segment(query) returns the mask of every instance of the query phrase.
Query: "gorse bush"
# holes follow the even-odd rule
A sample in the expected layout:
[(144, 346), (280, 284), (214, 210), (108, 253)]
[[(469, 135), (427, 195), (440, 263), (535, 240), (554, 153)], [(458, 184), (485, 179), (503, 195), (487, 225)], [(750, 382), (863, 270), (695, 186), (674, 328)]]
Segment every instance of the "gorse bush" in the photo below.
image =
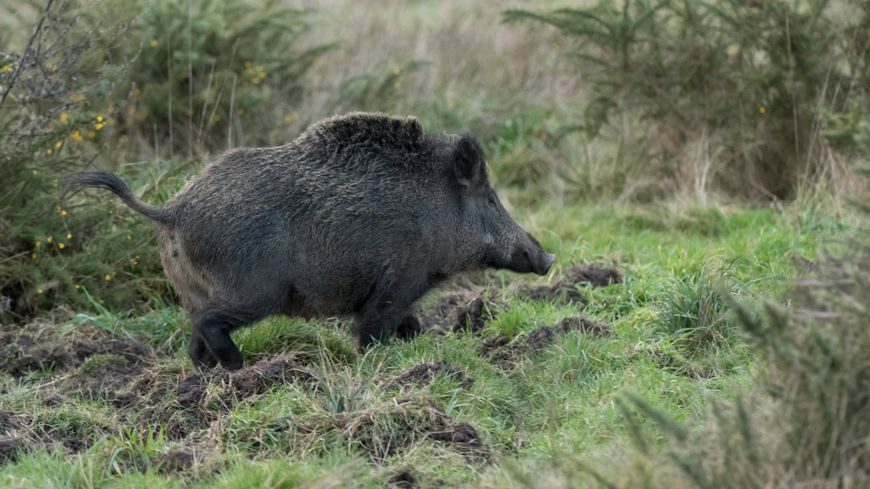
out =
[[(824, 176), (831, 162), (822, 134), (826, 113), (830, 119), (846, 114), (864, 121), (866, 112), (854, 114), (856, 100), (864, 100), (870, 85), (867, 50), (869, 8), (865, 2), (844, 3), (821, 0), (713, 1), (627, 0), (617, 3), (606, 0), (587, 8), (566, 8), (544, 13), (516, 10), (505, 12), (507, 21), (534, 20), (550, 24), (577, 40), (575, 55), (591, 85), (588, 101), (577, 126), (592, 138), (599, 135), (618, 115), (623, 145), (642, 144), (647, 152), (643, 165), (653, 164), (661, 177), (675, 180), (700, 193), (713, 184), (731, 194), (755, 197), (792, 198), (800, 185)], [(628, 131), (626, 114), (652, 122), (648, 130)], [(850, 126), (841, 124), (839, 128), (850, 136)]]
[(172, 195), (195, 170), (196, 159), (119, 165), (117, 160), (181, 151), (198, 154), (244, 143), (261, 144), (272, 142), (293, 117), (291, 104), (302, 96), (304, 71), (328, 45), (296, 50), (293, 45), (307, 28), (304, 11), (253, 1), (183, 3), (153, 0), (132, 9), (119, 3), (92, 10), (77, 2), (49, 2), (32, 9), (23, 4), (12, 12), (34, 12), (35, 19), (18, 19), (22, 25), (36, 26), (31, 32), (0, 36), (0, 180), (0, 315), (21, 316), (62, 304), (78, 309), (90, 309), (96, 302), (114, 310), (135, 307), (154, 297), (172, 298), (153, 245), (154, 225), (129, 210), (108, 195), (98, 204), (91, 198), (61, 199), (63, 176), (93, 165), (119, 170), (138, 196), (158, 204)]
[(118, 107), (119, 130), (143, 139), (148, 147), (168, 146), (170, 150), (185, 150), (190, 153), (237, 146), (272, 144), (287, 133), (281, 130), (298, 119), (294, 104), (299, 102), (305, 89), (304, 75), (318, 56), (333, 46), (322, 45), (306, 48), (297, 47), (298, 39), (308, 30), (307, 11), (282, 6), (278, 1), (260, 2), (249, 0), (179, 2), (166, 0), (153, 0), (134, 21), (124, 43), (105, 46), (109, 55), (131, 60), (125, 81), (116, 97), (123, 101)]

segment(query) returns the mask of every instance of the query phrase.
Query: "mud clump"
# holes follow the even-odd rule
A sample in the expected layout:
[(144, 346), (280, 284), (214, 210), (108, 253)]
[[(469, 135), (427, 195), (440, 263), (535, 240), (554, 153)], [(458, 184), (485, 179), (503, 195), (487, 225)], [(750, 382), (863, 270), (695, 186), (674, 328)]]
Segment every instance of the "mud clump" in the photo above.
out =
[(196, 460), (195, 453), (191, 450), (183, 448), (172, 450), (158, 457), (153, 464), (157, 467), (158, 472), (165, 475), (189, 470), (195, 464)]
[(14, 463), (17, 459), (19, 455), (28, 449), (28, 444), (25, 439), (18, 437), (0, 437), (0, 465), (7, 463)]
[(466, 389), (472, 386), (475, 380), (466, 374), (461, 368), (453, 364), (447, 364), (440, 362), (434, 362), (432, 363), (422, 363), (398, 375), (386, 380), (384, 383), (386, 389), (414, 386), (421, 387), (430, 384), (439, 373), (454, 379), (458, 382), (461, 388)]
[(558, 302), (564, 304), (571, 304), (578, 303), (584, 306), (588, 301), (575, 287), (559, 283), (551, 286), (538, 286), (527, 289), (521, 293), (521, 296), (531, 300), (544, 300)]
[(482, 330), (488, 321), (495, 318), (490, 306), (493, 305), (487, 300), (485, 292), (471, 295), (459, 293), (446, 296), (439, 303), (436, 321), (436, 325), (445, 330), (456, 331), (468, 331), (476, 333)]
[(518, 340), (505, 336), (500, 336), (486, 340), (481, 348), (480, 355), (491, 360), (502, 368), (512, 368), (524, 357), (553, 343), (557, 336), (561, 336), (573, 331), (578, 331), (596, 336), (606, 336), (612, 333), (606, 324), (580, 317), (567, 317), (554, 326), (543, 326), (533, 331), (523, 338)]
[(272, 359), (261, 361), (249, 367), (227, 374), (223, 377), (231, 383), (233, 395), (238, 399), (243, 399), (257, 394), (261, 394), (266, 392), (276, 385), (287, 384), (297, 381), (308, 383), (314, 380), (314, 376), (308, 371), (302, 368), (287, 355), (281, 355)]
[(19, 377), (29, 372), (47, 370), (65, 370), (79, 367), (86, 359), (99, 354), (110, 354), (122, 357), (131, 363), (136, 364), (153, 357), (151, 350), (145, 346), (121, 337), (90, 324), (82, 324), (66, 334), (61, 334), (55, 326), (32, 324), (13, 330), (0, 328), (0, 369), (15, 377)]
[(482, 438), (474, 427), (467, 423), (456, 421), (436, 406), (432, 399), (400, 399), (381, 410), (365, 410), (353, 417), (344, 421), (343, 429), (348, 437), (369, 453), (374, 461), (380, 463), (395, 454), (405, 451), (418, 441), (428, 439), (447, 444), (454, 450), (463, 455), (471, 462), (481, 462), (488, 463), (491, 458), (491, 451), (483, 442)]
[(565, 304), (571, 304), (575, 303), (586, 304), (588, 301), (578, 289), (578, 286), (590, 285), (594, 287), (600, 287), (622, 283), (622, 277), (618, 270), (607, 268), (601, 268), (589, 265), (583, 265), (570, 268), (564, 272), (562, 279), (555, 284), (528, 288), (521, 292), (521, 296), (533, 300), (546, 300), (559, 302)]
[[(309, 383), (315, 378), (311, 373), (301, 368), (286, 354), (262, 361), (240, 370), (231, 372), (221, 369), (180, 378), (176, 375), (168, 375), (155, 371), (143, 371), (129, 384), (123, 395), (119, 395), (115, 405), (137, 415), (130, 419), (132, 423), (141, 427), (163, 425), (168, 438), (174, 440), (183, 438), (194, 431), (204, 429), (235, 404), (249, 397), (266, 392), (275, 386), (298, 381)], [(216, 385), (220, 394), (212, 399), (206, 398), (208, 384)]]
[(623, 279), (619, 271), (611, 268), (601, 268), (589, 265), (584, 265), (571, 268), (564, 273), (565, 280), (582, 285), (588, 284), (594, 287), (600, 287), (622, 283)]
[(388, 483), (392, 486), (401, 489), (412, 489), (416, 487), (418, 483), (417, 478), (413, 473), (406, 469), (395, 474), (389, 478)]

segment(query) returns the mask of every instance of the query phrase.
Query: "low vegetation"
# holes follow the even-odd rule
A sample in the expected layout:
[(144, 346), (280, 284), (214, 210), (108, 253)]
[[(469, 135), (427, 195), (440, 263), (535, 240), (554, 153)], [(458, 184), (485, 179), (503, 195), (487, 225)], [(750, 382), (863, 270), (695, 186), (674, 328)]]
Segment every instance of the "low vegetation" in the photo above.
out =
[[(870, 157), (868, 9), (863, 1), (582, 1), (568, 8), (543, 0), (501, 11), (484, 2), (346, 2), (195, 1), (99, 2), (16, 0), (0, 8), (0, 309), (0, 487), (866, 487), (868, 479), (867, 241), (866, 179), (859, 175)], [(501, 200), (558, 260), (548, 277), (534, 278), (503, 272), (469, 273), (423, 298), (417, 308), (426, 331), (416, 339), (357, 350), (346, 318), (268, 318), (233, 335), (247, 362), (240, 372), (194, 370), (186, 354), (190, 326), (159, 266), (152, 225), (107, 196), (61, 194), (62, 176), (93, 165), (119, 172), (143, 200), (160, 204), (227, 146), (282, 144), (321, 117), (351, 109), (417, 114), (427, 132), (472, 132), (482, 141)]]

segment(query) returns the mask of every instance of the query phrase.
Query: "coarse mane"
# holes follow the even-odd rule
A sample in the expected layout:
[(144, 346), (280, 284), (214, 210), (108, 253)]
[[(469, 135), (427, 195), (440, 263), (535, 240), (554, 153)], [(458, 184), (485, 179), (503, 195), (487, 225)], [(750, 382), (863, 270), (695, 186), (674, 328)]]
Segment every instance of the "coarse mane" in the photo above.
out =
[(415, 117), (409, 116), (404, 117), (378, 113), (353, 112), (344, 115), (336, 116), (322, 120), (305, 130), (298, 140), (316, 141), (320, 143), (346, 145), (353, 145), (361, 143), (367, 143), (384, 147), (404, 148), (413, 151), (419, 147), (423, 139), (423, 131), (419, 122)]

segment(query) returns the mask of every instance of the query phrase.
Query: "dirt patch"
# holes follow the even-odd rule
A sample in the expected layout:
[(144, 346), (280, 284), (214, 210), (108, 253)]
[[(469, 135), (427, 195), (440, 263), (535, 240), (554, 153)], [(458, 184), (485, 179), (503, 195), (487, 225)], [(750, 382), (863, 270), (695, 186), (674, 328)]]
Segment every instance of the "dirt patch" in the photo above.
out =
[(544, 300), (557, 302), (565, 304), (571, 304), (575, 303), (586, 304), (588, 301), (578, 289), (578, 286), (592, 285), (594, 287), (599, 287), (621, 283), (623, 278), (617, 270), (610, 268), (601, 268), (589, 265), (583, 265), (570, 268), (563, 273), (563, 277), (556, 284), (527, 288), (521, 291), (520, 296), (533, 300)]
[(7, 463), (12, 463), (16, 461), (19, 455), (28, 449), (29, 444), (24, 438), (16, 437), (0, 437), (0, 465)]
[(222, 374), (224, 379), (229, 381), (234, 395), (238, 400), (266, 392), (277, 385), (287, 384), (297, 381), (308, 383), (314, 380), (314, 376), (307, 370), (303, 369), (287, 355), (280, 355), (274, 358), (261, 361), (248, 367), (228, 374)]
[(419, 440), (428, 439), (447, 444), (454, 450), (464, 455), (470, 463), (488, 463), (491, 459), (491, 450), (483, 442), (482, 438), (474, 427), (467, 423), (456, 421), (439, 408), (432, 399), (414, 399), (398, 399), (394, 403), (377, 410), (373, 409), (365, 410), (343, 421), (343, 429), (347, 436), (367, 452), (375, 462), (382, 463), (390, 456), (405, 451)]
[(797, 268), (802, 271), (809, 272), (818, 272), (820, 269), (818, 265), (814, 262), (802, 256), (798, 255), (795, 255), (791, 257), (792, 264)]
[(564, 272), (564, 280), (575, 284), (579, 284), (583, 285), (588, 284), (594, 287), (600, 287), (622, 283), (623, 279), (619, 271), (611, 268), (601, 268), (590, 265), (583, 265), (570, 268)]
[[(218, 369), (203, 373), (181, 377), (177, 372), (162, 372), (156, 369), (142, 370), (116, 397), (113, 404), (131, 414), (128, 422), (139, 427), (164, 425), (167, 438), (175, 440), (183, 438), (192, 432), (206, 428), (236, 403), (255, 395), (264, 393), (276, 386), (299, 381), (307, 383), (315, 378), (310, 372), (301, 368), (286, 354), (253, 364), (235, 372)], [(209, 397), (207, 393), (210, 384), (217, 387), (214, 396)]]
[(442, 330), (479, 332), (485, 327), (486, 323), (495, 318), (494, 303), (487, 298), (488, 293), (484, 291), (477, 293), (459, 293), (448, 295), (442, 298), (438, 306), (433, 326)]
[(194, 451), (186, 448), (179, 448), (181, 449), (172, 450), (158, 457), (153, 461), (153, 465), (156, 466), (158, 472), (165, 475), (185, 471), (194, 466), (196, 459)]
[(17, 422), (13, 413), (8, 412), (4, 411), (0, 411), (0, 434), (8, 434), (16, 430), (20, 427), (19, 423)]
[(440, 362), (419, 364), (400, 374), (387, 379), (383, 383), (386, 389), (396, 388), (414, 385), (420, 387), (430, 384), (439, 373), (452, 378), (458, 382), (461, 388), (466, 389), (473, 385), (474, 379), (469, 376), (459, 367), (453, 364), (447, 364)]
[(578, 303), (584, 305), (589, 302), (574, 286), (560, 283), (550, 286), (538, 286), (526, 289), (520, 292), (520, 296), (532, 300), (541, 300), (557, 302), (563, 304), (571, 304)]
[(121, 391), (130, 383), (133, 378), (143, 370), (143, 366), (138, 363), (134, 363), (122, 356), (111, 354), (96, 354), (86, 359), (74, 374), (59, 383), (59, 391), (65, 394), (77, 396), (81, 398), (91, 400), (100, 399), (112, 402), (117, 400)]
[(413, 473), (406, 469), (404, 469), (390, 477), (388, 480), (388, 484), (399, 489), (412, 489), (416, 487), (418, 483), (417, 478)]
[(54, 325), (29, 325), (15, 328), (0, 326), (0, 359), (0, 369), (18, 378), (29, 372), (48, 370), (60, 371), (79, 367), (89, 357), (100, 354), (110, 354), (122, 357), (132, 364), (137, 364), (154, 357), (152, 351), (145, 346), (113, 334), (92, 324), (82, 324), (66, 334), (61, 334)]
[(523, 338), (513, 339), (506, 336), (500, 336), (486, 340), (481, 348), (480, 355), (491, 360), (498, 365), (504, 368), (512, 368), (524, 357), (547, 346), (554, 342), (555, 338), (573, 331), (578, 331), (598, 336), (606, 336), (611, 334), (609, 327), (603, 323), (580, 317), (567, 317), (554, 326), (543, 326), (533, 331)]

